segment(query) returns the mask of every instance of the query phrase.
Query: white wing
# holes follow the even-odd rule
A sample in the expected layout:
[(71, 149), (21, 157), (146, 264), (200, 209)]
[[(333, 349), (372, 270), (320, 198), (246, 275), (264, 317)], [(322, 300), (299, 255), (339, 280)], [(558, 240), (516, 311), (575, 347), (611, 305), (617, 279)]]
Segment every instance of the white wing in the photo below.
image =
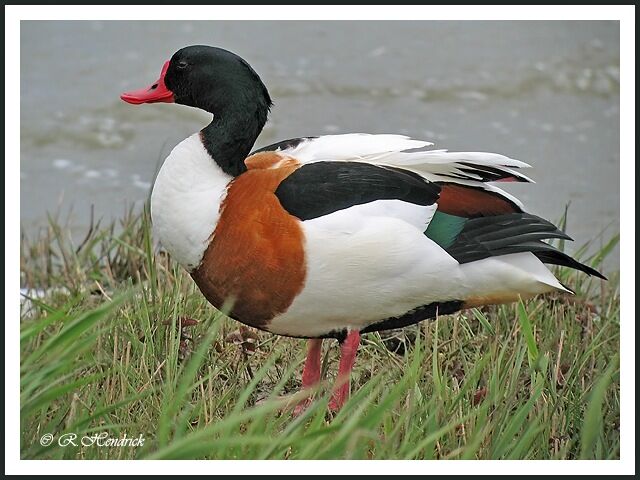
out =
[(517, 170), (521, 168), (530, 168), (528, 164), (500, 154), (484, 152), (450, 152), (446, 150), (427, 150), (433, 143), (413, 139), (401, 135), (352, 133), (354, 134), (330, 135), (305, 139), (294, 146), (277, 151), (293, 158), (304, 164), (325, 161), (340, 161), (363, 162), (383, 166), (399, 168), (413, 172), (432, 182), (450, 182), (482, 188), (499, 194), (522, 207), (518, 200), (501, 189), (485, 183), (495, 181), (533, 182)]
[(284, 149), (280, 152), (296, 159), (302, 163), (310, 163), (322, 161), (357, 161), (398, 167), (434, 175), (454, 175), (463, 179), (483, 181), (494, 169), (505, 173), (505, 177), (511, 176), (526, 181), (531, 181), (515, 169), (531, 167), (525, 163), (500, 154), (483, 152), (450, 152), (446, 150), (423, 150), (433, 144), (429, 142), (417, 140), (401, 135), (354, 133), (356, 134), (329, 135), (306, 139), (292, 147)]

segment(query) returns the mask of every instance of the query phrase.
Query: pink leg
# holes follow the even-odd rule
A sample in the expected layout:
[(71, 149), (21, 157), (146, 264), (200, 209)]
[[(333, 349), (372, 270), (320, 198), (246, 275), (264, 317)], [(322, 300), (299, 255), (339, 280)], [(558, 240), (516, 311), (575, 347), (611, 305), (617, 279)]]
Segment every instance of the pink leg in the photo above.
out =
[[(302, 377), (302, 390), (315, 386), (320, 381), (321, 373), (321, 353), (322, 339), (310, 339), (307, 344), (307, 356), (304, 367)], [(293, 414), (296, 416), (302, 413), (310, 403), (310, 399), (308, 398), (298, 404), (295, 408)]]
[(322, 339), (309, 339), (307, 346), (307, 356), (304, 367), (302, 377), (302, 389), (314, 386), (320, 381), (321, 369), (321, 353)]
[(341, 354), (338, 373), (334, 389), (333, 396), (329, 404), (329, 408), (334, 411), (339, 410), (344, 404), (349, 397), (350, 379), (350, 374), (355, 361), (356, 355), (360, 340), (360, 335), (359, 331), (350, 331), (341, 345)]

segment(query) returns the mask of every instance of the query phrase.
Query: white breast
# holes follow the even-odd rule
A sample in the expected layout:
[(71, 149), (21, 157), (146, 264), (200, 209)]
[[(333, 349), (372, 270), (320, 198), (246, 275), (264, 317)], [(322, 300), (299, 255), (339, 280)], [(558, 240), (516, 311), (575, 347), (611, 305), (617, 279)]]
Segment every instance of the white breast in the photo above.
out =
[(177, 145), (166, 159), (157, 176), (151, 196), (151, 214), (155, 236), (175, 260), (188, 270), (192, 270), (200, 264), (218, 220), (220, 205), (226, 193), (226, 188), (232, 177), (224, 173), (204, 148), (199, 134), (194, 134)]

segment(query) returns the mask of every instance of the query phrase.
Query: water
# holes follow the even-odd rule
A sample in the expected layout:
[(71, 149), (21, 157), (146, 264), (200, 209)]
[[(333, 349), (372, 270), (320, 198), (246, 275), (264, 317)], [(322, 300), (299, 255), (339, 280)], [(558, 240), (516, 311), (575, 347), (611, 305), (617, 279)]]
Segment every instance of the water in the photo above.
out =
[[(595, 238), (595, 247), (619, 229), (619, 30), (617, 22), (239, 22), (125, 22), (91, 21), (74, 22), (28, 21), (21, 24), (21, 217), (23, 230), (32, 232), (46, 223), (46, 212), (62, 211), (78, 232), (88, 224), (91, 204), (97, 217), (118, 217), (132, 204), (140, 205), (147, 196), (158, 165), (174, 145), (209, 122), (208, 114), (181, 106), (161, 104), (134, 107), (119, 100), (120, 92), (146, 86), (157, 78), (163, 64), (179, 47), (199, 43), (224, 47), (243, 56), (261, 76), (276, 104), (256, 147), (291, 137), (350, 132), (398, 133), (435, 142), (438, 148), (499, 152), (534, 165), (529, 173), (538, 184), (509, 185), (508, 189), (524, 201), (529, 211), (556, 221), (570, 201), (568, 231), (579, 245)], [(619, 268), (617, 251), (606, 268)]]

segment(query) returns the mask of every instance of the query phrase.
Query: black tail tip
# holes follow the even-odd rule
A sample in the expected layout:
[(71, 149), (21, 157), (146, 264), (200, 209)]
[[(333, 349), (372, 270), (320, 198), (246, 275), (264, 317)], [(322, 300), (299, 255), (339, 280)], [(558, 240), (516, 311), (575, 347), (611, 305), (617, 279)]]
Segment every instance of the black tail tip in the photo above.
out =
[(609, 280), (603, 274), (593, 268), (574, 259), (565, 253), (552, 248), (550, 250), (533, 252), (543, 263), (553, 264), (568, 267), (585, 273), (591, 276), (594, 276), (604, 280)]
[(588, 265), (581, 264), (582, 267), (581, 270), (591, 276), (593, 276), (597, 277), (606, 281), (608, 281), (608, 278), (600, 272), (591, 267), (587, 266)]

